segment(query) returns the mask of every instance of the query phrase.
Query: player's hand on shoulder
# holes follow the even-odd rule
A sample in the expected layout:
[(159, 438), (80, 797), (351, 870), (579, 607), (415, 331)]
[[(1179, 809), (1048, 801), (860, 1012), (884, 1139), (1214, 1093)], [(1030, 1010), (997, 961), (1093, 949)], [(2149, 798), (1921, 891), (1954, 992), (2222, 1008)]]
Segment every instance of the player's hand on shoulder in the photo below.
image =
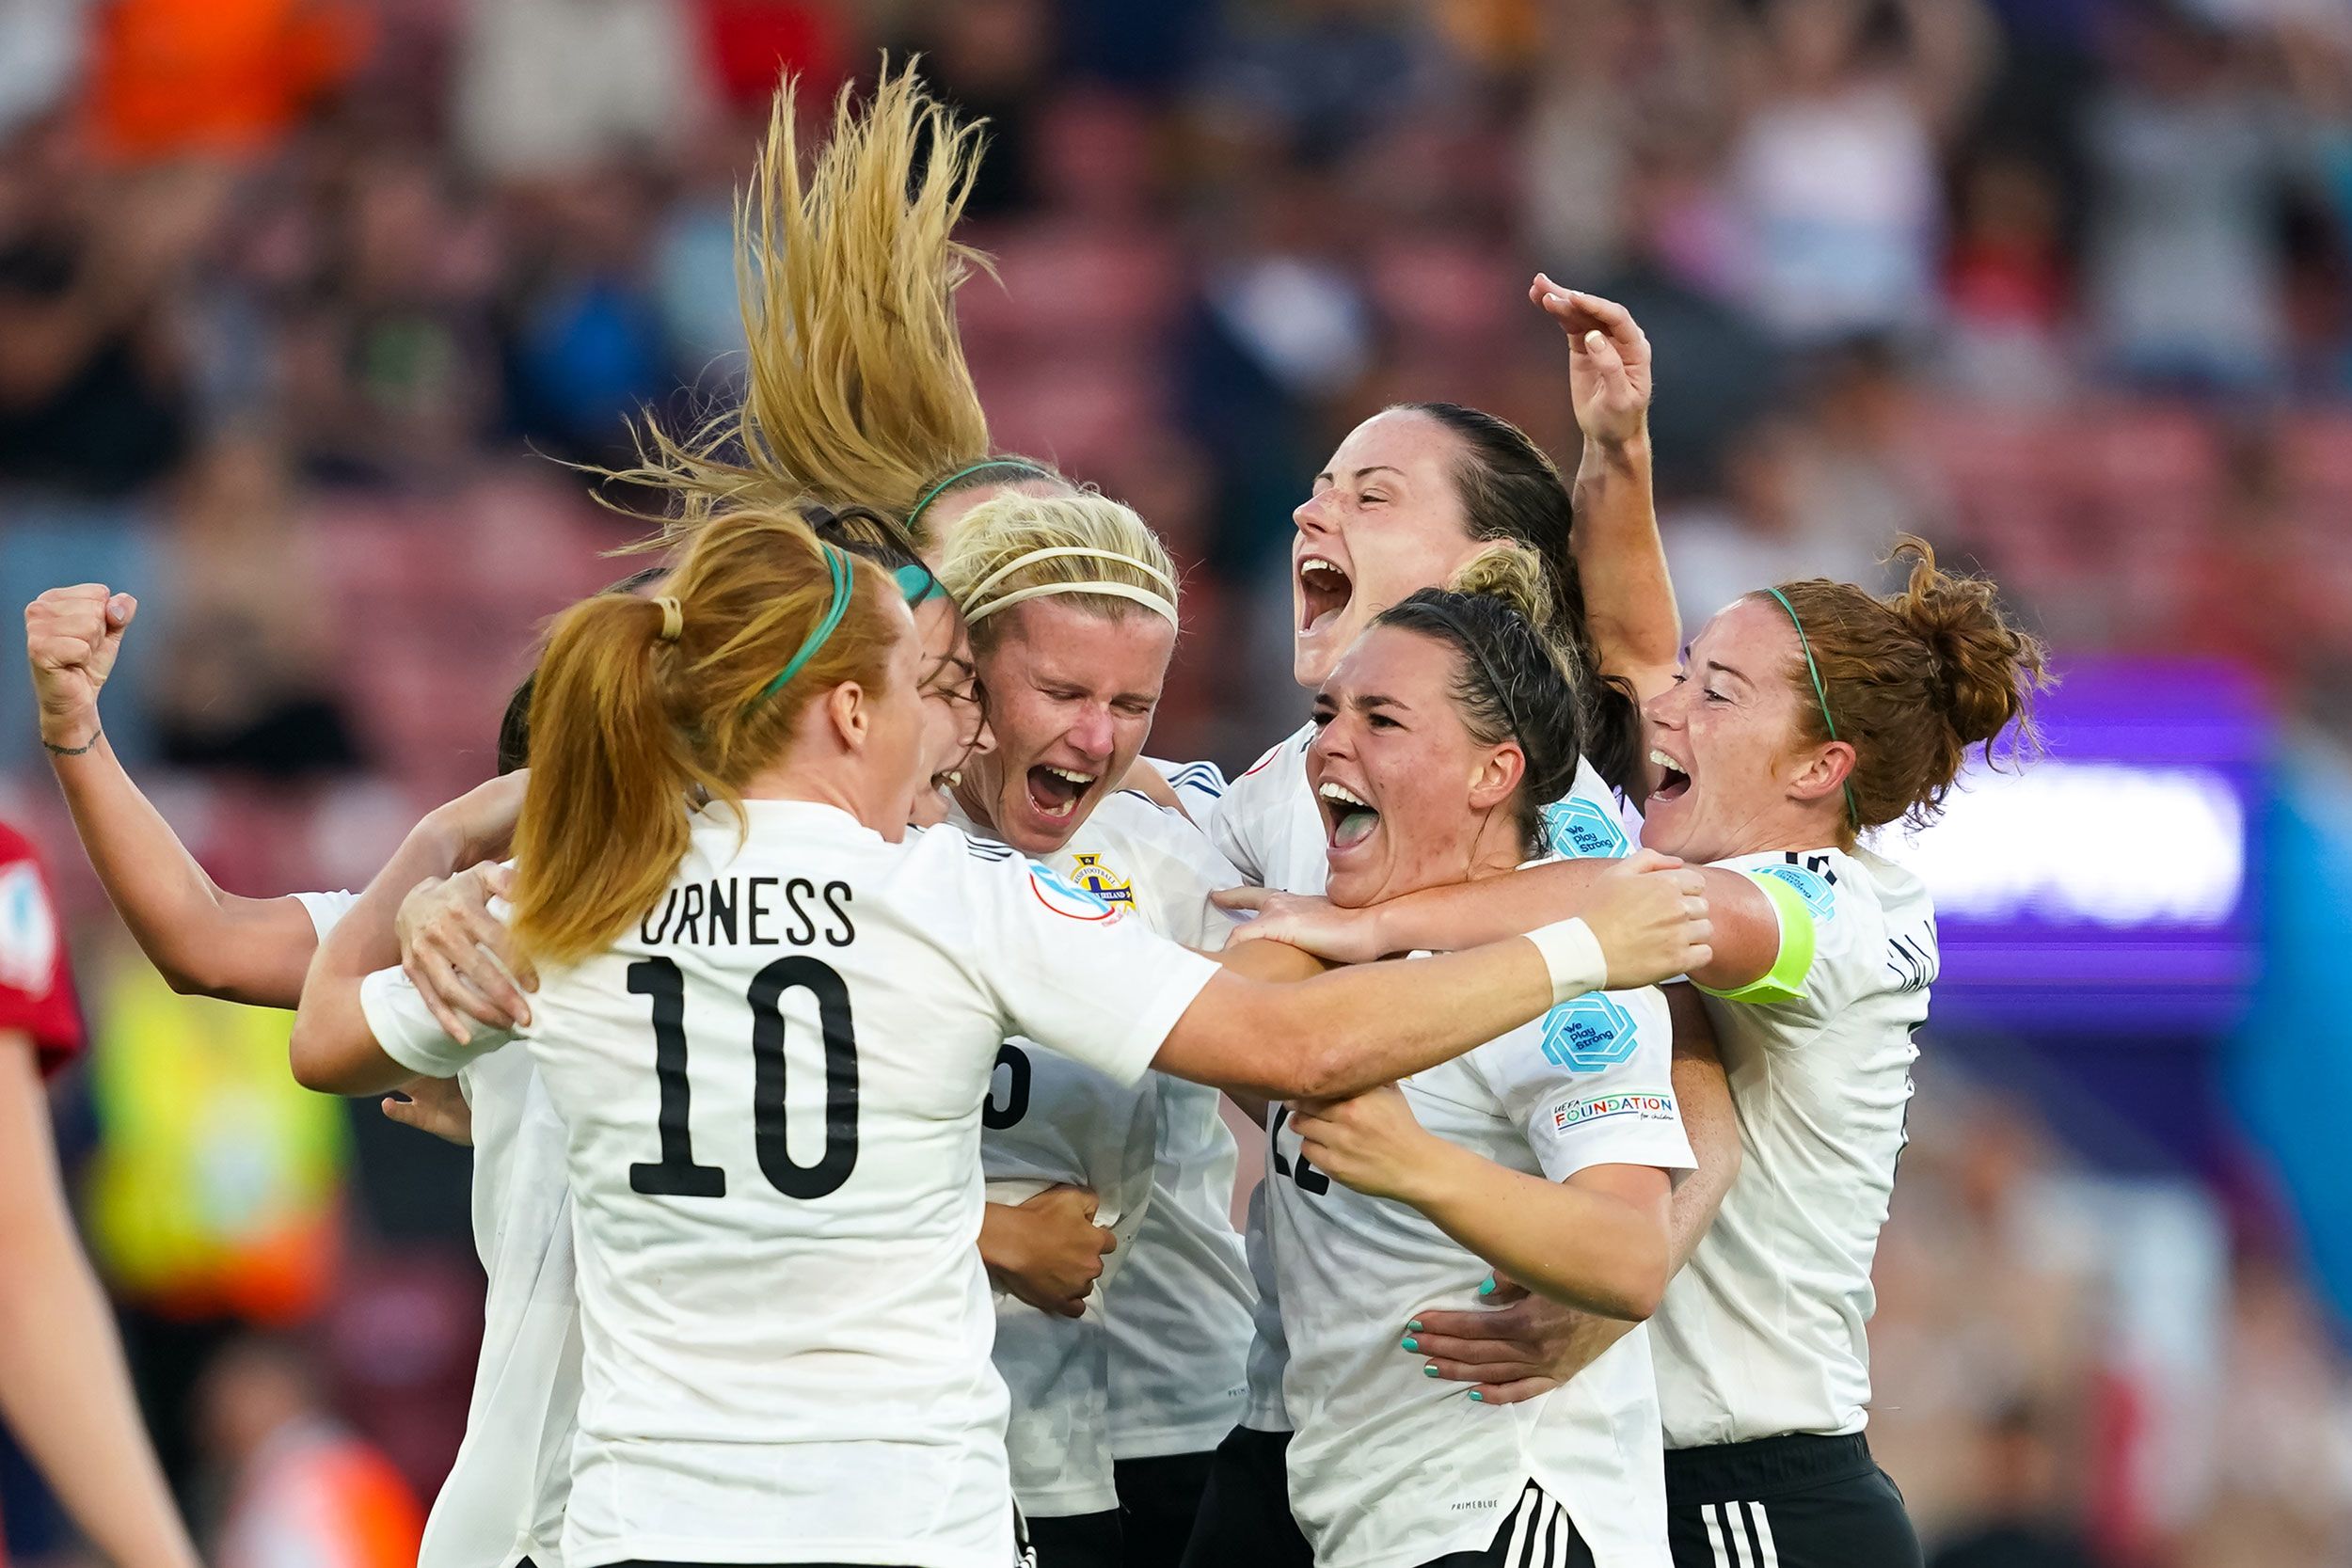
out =
[(119, 654), (122, 638), (137, 610), (137, 602), (132, 594), (110, 593), (104, 584), (87, 583), (46, 591), (25, 607), (26, 650), (39, 709), (41, 737), (54, 748), (80, 748), (94, 738), (99, 725), (98, 698)]
[(512, 869), (487, 861), (449, 878), (427, 879), (406, 894), (394, 919), (404, 971), (442, 1029), (461, 1044), (472, 1038), (469, 1019), (497, 1030), (528, 1025), (532, 1015), (524, 992), (536, 988), (536, 974), (516, 957), (510, 929), (488, 911), (489, 901), (511, 892)]
[(1645, 848), (1622, 861), (1596, 881), (1593, 899), (1582, 917), (1600, 945), (1607, 963), (1607, 989), (1623, 989), (1659, 983), (1705, 966), (1711, 958), (1710, 931), (1703, 874), (1671, 857)]
[(459, 1147), (472, 1147), (470, 1107), (454, 1079), (418, 1077), (405, 1084), (381, 1102), (384, 1115), (390, 1119), (429, 1133)]
[(1219, 909), (1254, 915), (1234, 927), (1230, 942), (1281, 941), (1334, 963), (1365, 963), (1384, 957), (1371, 911), (1341, 909), (1324, 898), (1245, 885), (1212, 893), (1212, 900)]
[(992, 1205), (982, 1239), (984, 1260), (996, 1286), (1030, 1306), (1056, 1315), (1074, 1318), (1083, 1315), (1085, 1302), (1103, 1271), (1104, 1256), (1117, 1248), (1113, 1232), (1095, 1224), (1097, 1195), (1083, 1187), (1064, 1184), (1050, 1187), (1014, 1207)]
[(1310, 1163), (1350, 1188), (1373, 1196), (1411, 1202), (1420, 1180), (1427, 1174), (1433, 1135), (1420, 1125), (1401, 1089), (1393, 1083), (1343, 1100), (1300, 1102), (1294, 1109), (1289, 1125), (1302, 1138), (1302, 1151)]
[(1490, 1276), (1486, 1307), (1472, 1310), (1426, 1310), (1408, 1323), (1403, 1350), (1422, 1358), (1429, 1376), (1472, 1386), (1466, 1391), (1474, 1402), (1498, 1405), (1518, 1402), (1558, 1387), (1623, 1337), (1631, 1325), (1586, 1313), (1534, 1294), (1498, 1273)]

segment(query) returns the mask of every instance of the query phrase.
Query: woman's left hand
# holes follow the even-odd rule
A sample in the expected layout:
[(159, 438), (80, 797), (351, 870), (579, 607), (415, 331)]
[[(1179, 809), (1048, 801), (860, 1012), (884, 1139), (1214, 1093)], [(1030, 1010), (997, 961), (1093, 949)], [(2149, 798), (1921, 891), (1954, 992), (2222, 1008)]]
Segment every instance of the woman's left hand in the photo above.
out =
[(1586, 438), (1606, 446), (1620, 446), (1643, 436), (1653, 391), (1651, 347), (1645, 335), (1625, 307), (1602, 297), (1566, 289), (1539, 273), (1530, 287), (1530, 300), (1559, 324), (1570, 346), (1570, 391), (1576, 419)]
[(1231, 912), (1254, 912), (1255, 917), (1235, 926), (1230, 941), (1282, 941), (1334, 964), (1372, 962), (1385, 956), (1372, 911), (1343, 909), (1321, 897), (1245, 885), (1212, 893), (1212, 903)]
[(1428, 1174), (1430, 1150), (1440, 1142), (1419, 1124), (1399, 1087), (1392, 1084), (1344, 1100), (1303, 1102), (1295, 1109), (1288, 1123), (1302, 1138), (1302, 1150), (1309, 1163), (1353, 1189), (1373, 1196), (1410, 1202), (1420, 1180)]

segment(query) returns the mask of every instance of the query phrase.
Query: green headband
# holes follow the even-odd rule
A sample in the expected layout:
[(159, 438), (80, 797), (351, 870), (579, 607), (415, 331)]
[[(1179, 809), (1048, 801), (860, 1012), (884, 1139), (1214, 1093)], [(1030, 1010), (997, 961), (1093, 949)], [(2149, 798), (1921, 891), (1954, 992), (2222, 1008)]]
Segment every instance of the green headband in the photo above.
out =
[(787, 665), (756, 696), (753, 705), (771, 700), (814, 657), (840, 624), (849, 608), (853, 583), (852, 569), (848, 556), (830, 544), (821, 544), (831, 581), (831, 597), (826, 611)]
[(922, 513), (938, 498), (961, 481), (975, 474), (997, 467), (1018, 469), (1027, 478), (1044, 478), (1044, 471), (1032, 462), (1012, 458), (988, 458), (967, 465), (946, 477), (925, 491), (908, 515), (906, 528), (913, 533)]
[[(1797, 611), (1780, 588), (1767, 590), (1788, 613), (1800, 640), (1800, 644), (1830, 739), (1836, 741), (1838, 736), (1827, 700), (1825, 685), (1810, 648), (1809, 641)], [(1843, 786), (1846, 803), (1854, 827), (1860, 828), (1858, 805), (1849, 778)]]

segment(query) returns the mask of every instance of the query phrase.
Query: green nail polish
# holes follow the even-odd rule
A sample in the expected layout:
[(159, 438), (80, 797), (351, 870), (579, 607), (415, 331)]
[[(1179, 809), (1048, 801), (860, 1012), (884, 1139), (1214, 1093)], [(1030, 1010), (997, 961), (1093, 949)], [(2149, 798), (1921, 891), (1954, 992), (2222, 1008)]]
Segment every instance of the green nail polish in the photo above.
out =
[(1412, 1338), (1408, 1337), (1402, 1339), (1400, 1343), (1400, 1348), (1407, 1352), (1417, 1352), (1417, 1341)]
[(1490, 1275), (1481, 1283), (1478, 1289), (1478, 1294), (1482, 1296), (1489, 1295), (1496, 1290), (1496, 1280)]
[(1421, 1321), (1416, 1319), (1409, 1322), (1407, 1327), (1408, 1331), (1417, 1333), (1422, 1330), (1423, 1325)]
[(1423, 1375), (1432, 1378), (1437, 1378), (1440, 1374), (1434, 1364), (1427, 1364), (1422, 1370)]
[(1484, 1402), (1483, 1394), (1479, 1391), (1474, 1389), (1470, 1392), (1469, 1397), (1471, 1402)]

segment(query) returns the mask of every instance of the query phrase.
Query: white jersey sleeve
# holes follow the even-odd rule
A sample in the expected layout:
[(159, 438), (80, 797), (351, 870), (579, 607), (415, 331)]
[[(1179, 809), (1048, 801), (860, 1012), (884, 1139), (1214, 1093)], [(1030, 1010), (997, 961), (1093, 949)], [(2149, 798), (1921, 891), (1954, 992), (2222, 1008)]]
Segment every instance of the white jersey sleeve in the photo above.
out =
[(323, 942), (358, 901), (358, 895), (346, 890), (342, 891), (297, 893), (291, 895), (301, 905), (311, 921), (317, 939)]
[(1555, 1007), (1534, 1027), (1517, 1030), (1473, 1053), (1469, 1063), (1524, 1133), (1547, 1178), (1559, 1182), (1594, 1164), (1645, 1164), (1679, 1173), (1696, 1167), (1673, 1091), (1671, 1028), (1661, 992), (1646, 990), (1588, 993)]
[[(1303, 893), (1321, 893), (1323, 850), (1321, 820), (1306, 784), (1303, 759), (1315, 733), (1311, 724), (1303, 726), (1269, 751), (1227, 787), (1210, 830), (1216, 848), (1253, 884)], [(1312, 886), (1293, 885), (1303, 878), (1312, 881)]]
[(1190, 821), (1204, 832), (1209, 830), (1221, 808), (1229, 782), (1216, 762), (1204, 760), (1182, 764), (1146, 757), (1145, 761), (1160, 772), (1183, 803)]
[(1921, 990), (1934, 975), (1936, 958), (1931, 916), (1918, 922), (1918, 932), (1898, 929), (1877, 894), (1876, 880), (1861, 863), (1839, 851), (1774, 851), (1719, 862), (1720, 868), (1746, 874), (1766, 894), (1780, 926), (1781, 943), (1775, 967), (1757, 982), (1717, 997), (1727, 1004), (1772, 1006), (1774, 1015), (1791, 1024), (1825, 1022), (1859, 1000), (1917, 978)]
[(481, 1028), (467, 1044), (452, 1040), (430, 1012), (416, 987), (401, 968), (391, 967), (370, 974), (362, 980), (360, 997), (363, 1015), (380, 1048), (395, 1062), (421, 1077), (453, 1078), (485, 1053), (502, 1047), (516, 1037), (510, 1031)]
[(1141, 1076), (1182, 1015), (1218, 971), (1213, 960), (1177, 949), (1140, 922), (1123, 921), (1122, 911), (1041, 864), (1007, 859), (974, 884), (976, 933), (989, 947), (973, 958), (974, 973), (994, 995), (1011, 1032), (1020, 1034), (1125, 1084)]

